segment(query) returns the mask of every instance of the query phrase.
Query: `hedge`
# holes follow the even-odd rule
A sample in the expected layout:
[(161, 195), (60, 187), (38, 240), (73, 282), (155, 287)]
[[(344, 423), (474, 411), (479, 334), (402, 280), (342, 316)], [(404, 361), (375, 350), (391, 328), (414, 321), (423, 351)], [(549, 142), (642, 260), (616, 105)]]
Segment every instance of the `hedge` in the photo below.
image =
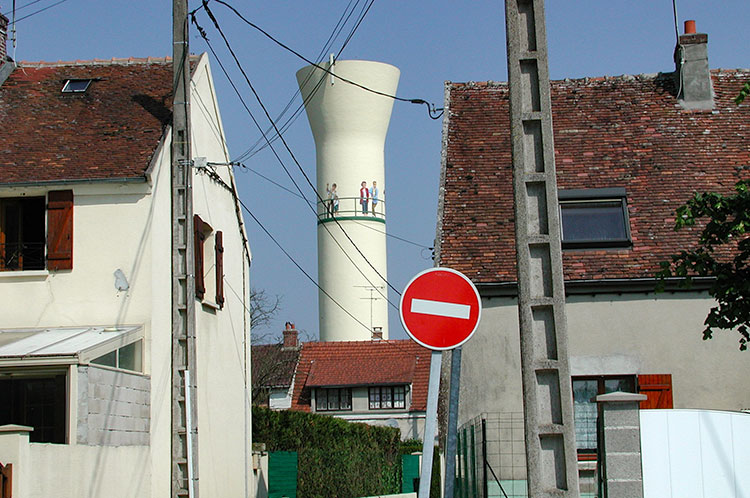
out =
[(296, 451), (298, 455), (298, 477), (297, 498), (350, 498), (400, 493), (400, 433), (398, 429), (348, 422), (337, 418), (295, 411), (273, 411), (263, 407), (253, 406), (252, 435), (254, 442), (265, 443), (268, 451)]

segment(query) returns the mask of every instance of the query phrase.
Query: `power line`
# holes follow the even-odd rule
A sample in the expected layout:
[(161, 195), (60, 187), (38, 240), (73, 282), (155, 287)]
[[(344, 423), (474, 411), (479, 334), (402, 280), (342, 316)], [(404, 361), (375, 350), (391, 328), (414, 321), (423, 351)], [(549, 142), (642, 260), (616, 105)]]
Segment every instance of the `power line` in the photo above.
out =
[[(312, 61), (290, 47), (281, 42), (257, 25), (248, 20), (232, 6), (221, 0), (214, 0), (230, 9), (244, 22), (258, 31), (278, 45), (314, 67), (342, 81), (362, 89), (366, 91), (398, 101), (416, 104), (423, 104), (427, 106), (429, 116), (433, 119), (439, 119), (442, 115), (444, 109), (436, 109), (435, 106), (422, 99), (414, 98), (403, 98), (373, 89), (356, 82), (335, 74), (328, 69)], [(207, 5), (209, 0), (203, 0), (205, 11), (209, 12)]]
[[(60, 0), (48, 6), (31, 13), (23, 17), (16, 19), (15, 19), (14, 23), (17, 23), (28, 18), (52, 8), (65, 2), (69, 0)], [(34, 3), (36, 2), (31, 2)], [(27, 4), (30, 5), (32, 4)]]
[(303, 267), (296, 261), (252, 212), (247, 205), (243, 202), (232, 188), (224, 182), (224, 180), (214, 171), (210, 169), (201, 169), (214, 181), (230, 192), (230, 194), (234, 197), (235, 201), (239, 203), (264, 232), (282, 252), (303, 274), (307, 278), (326, 296), (352, 319), (361, 325), (371, 333), (370, 327), (359, 320), (350, 312), (345, 308), (324, 289), (323, 289), (315, 279), (305, 271)]
[[(262, 109), (267, 119), (271, 122), (278, 133), (280, 133), (269, 113), (242, 66), (208, 5), (208, 0), (203, 0), (203, 7), (219, 33), (249, 87)], [(395, 292), (399, 295), (402, 294), (384, 277), (380, 273), (367, 258), (338, 221), (334, 218), (337, 225), (355, 249), (375, 273), (382, 280)], [(309, 185), (315, 193), (320, 203), (324, 202), (284, 138), (283, 135), (278, 135), (287, 151)], [(326, 225), (322, 225), (354, 266), (373, 287), (374, 285), (343, 249)], [(293, 179), (275, 150), (271, 147), (280, 164), (301, 194), (301, 189)], [(198, 26), (198, 29), (214, 55), (216, 55), (203, 29)], [(398, 308), (385, 295), (378, 291), (381, 296), (393, 307)], [(262, 132), (251, 112), (250, 114), (258, 129)], [(318, 215), (315, 209), (308, 201), (308, 206)], [(221, 63), (220, 65), (229, 79), (229, 77)], [(197, 25), (194, 15), (192, 21)], [(249, 113), (249, 108), (245, 106)]]

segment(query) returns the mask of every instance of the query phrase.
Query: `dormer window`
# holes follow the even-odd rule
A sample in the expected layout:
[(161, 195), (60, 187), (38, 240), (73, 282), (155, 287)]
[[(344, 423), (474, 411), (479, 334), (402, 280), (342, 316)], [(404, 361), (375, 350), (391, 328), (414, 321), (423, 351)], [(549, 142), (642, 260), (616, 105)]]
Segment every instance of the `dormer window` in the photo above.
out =
[(82, 93), (86, 92), (90, 85), (93, 80), (91, 79), (68, 79), (62, 89), (62, 93)]
[(595, 188), (593, 189), (567, 190), (559, 190), (560, 215), (562, 226), (562, 245), (563, 249), (583, 248), (629, 247), (631, 244), (625, 188)]

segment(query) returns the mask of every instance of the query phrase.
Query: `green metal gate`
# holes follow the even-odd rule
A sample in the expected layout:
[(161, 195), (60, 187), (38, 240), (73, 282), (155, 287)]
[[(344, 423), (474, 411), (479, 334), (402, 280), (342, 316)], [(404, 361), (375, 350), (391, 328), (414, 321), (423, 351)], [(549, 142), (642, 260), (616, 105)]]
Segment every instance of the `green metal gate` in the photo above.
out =
[(268, 494), (269, 498), (296, 498), (298, 466), (297, 452), (281, 451), (276, 452), (269, 452), (268, 475)]

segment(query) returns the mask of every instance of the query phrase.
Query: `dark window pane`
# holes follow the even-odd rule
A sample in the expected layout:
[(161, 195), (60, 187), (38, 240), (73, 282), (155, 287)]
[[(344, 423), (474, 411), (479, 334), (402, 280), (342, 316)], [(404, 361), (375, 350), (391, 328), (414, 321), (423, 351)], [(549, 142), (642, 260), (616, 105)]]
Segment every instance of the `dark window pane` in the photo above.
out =
[(628, 239), (626, 227), (625, 214), (622, 203), (618, 201), (571, 203), (561, 203), (562, 227), (562, 234), (564, 242), (589, 241), (622, 241)]
[(0, 392), (5, 406), (0, 410), (0, 425), (13, 424), (30, 426), (34, 428), (30, 435), (30, 441), (35, 442), (58, 443), (65, 443), (66, 427), (66, 375), (57, 376), (37, 378), (8, 378), (0, 379)]
[(598, 384), (597, 380), (573, 380), (574, 411), (574, 415), (576, 438), (576, 445), (579, 450), (595, 450), (597, 447), (597, 433), (596, 429), (597, 421), (597, 407), (596, 402), (591, 399), (598, 395)]
[(116, 367), (117, 351), (112, 351), (95, 359), (90, 362), (94, 364), (112, 367)]

